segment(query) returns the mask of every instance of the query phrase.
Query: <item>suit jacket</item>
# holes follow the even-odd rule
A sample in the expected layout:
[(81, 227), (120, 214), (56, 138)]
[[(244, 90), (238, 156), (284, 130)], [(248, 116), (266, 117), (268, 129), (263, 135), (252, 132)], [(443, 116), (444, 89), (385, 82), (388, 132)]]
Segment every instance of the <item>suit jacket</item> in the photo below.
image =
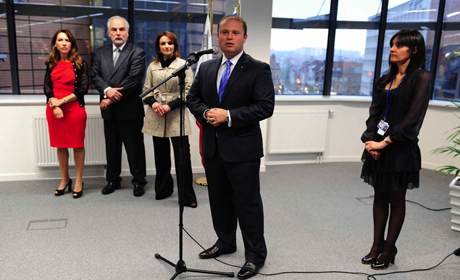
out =
[(104, 120), (126, 120), (144, 118), (144, 112), (143, 104), (139, 96), (142, 92), (142, 82), (145, 72), (145, 61), (146, 55), (144, 50), (128, 42), (120, 53), (116, 65), (113, 67), (113, 49), (112, 44), (104, 46), (96, 50), (91, 75), (92, 80), (94, 87), (99, 91), (101, 102), (104, 98), (104, 89), (108, 87), (124, 87), (119, 91), (123, 96), (120, 101), (109, 105), (109, 109), (100, 111)]
[[(269, 65), (254, 59), (245, 53), (243, 53), (234, 68), (228, 80), (220, 104), (219, 101), (216, 83), (218, 72), (222, 58), (214, 59), (201, 64), (200, 69), (189, 91), (187, 98), (187, 105), (192, 113), (201, 124), (203, 129), (202, 144), (203, 157), (211, 159), (216, 152), (216, 129), (218, 133), (217, 141), (221, 157), (228, 162), (245, 162), (260, 159), (263, 155), (263, 148), (262, 137), (259, 122), (273, 115), (274, 106), (274, 89)], [(232, 126), (228, 128), (228, 123), (221, 123), (217, 128), (208, 123), (203, 114), (205, 110), (212, 108), (222, 108), (230, 111)]]

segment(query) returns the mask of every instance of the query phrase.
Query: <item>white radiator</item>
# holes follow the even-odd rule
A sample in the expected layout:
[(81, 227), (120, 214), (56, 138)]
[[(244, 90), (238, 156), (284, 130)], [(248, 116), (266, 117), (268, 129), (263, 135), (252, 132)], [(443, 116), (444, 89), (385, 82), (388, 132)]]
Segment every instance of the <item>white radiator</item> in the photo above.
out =
[[(105, 146), (103, 121), (100, 115), (88, 115), (87, 119), (85, 137), (85, 148), (86, 152), (85, 159), (85, 165), (106, 165), (106, 159)], [(47, 120), (45, 115), (34, 115), (34, 120), (33, 122), (35, 134), (36, 160), (37, 166), (59, 166), (59, 165), (56, 153), (56, 148), (50, 147), (50, 143)], [(73, 149), (69, 149), (69, 156), (70, 154), (69, 163), (71, 165), (75, 165), (73, 153)]]
[(268, 154), (274, 154), (310, 153), (320, 153), (324, 152), (326, 139), (327, 123), (329, 112), (328, 110), (319, 110), (315, 111), (275, 111), (273, 115), (269, 120), (268, 135)]

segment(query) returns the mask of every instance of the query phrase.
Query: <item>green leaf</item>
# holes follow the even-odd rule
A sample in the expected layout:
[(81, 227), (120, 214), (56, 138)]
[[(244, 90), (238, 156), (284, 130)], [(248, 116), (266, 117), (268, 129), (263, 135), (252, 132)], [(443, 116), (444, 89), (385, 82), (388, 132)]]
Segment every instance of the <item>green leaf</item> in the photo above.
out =
[(460, 169), (454, 166), (442, 166), (435, 169), (437, 170), (436, 173), (444, 172), (444, 177), (451, 173), (455, 172), (454, 176), (457, 177), (460, 172)]
[(445, 146), (437, 148), (432, 151), (433, 154), (438, 154), (447, 153), (447, 155), (454, 154), (454, 158), (459, 155), (460, 155), (460, 149), (456, 149), (455, 147), (448, 146)]

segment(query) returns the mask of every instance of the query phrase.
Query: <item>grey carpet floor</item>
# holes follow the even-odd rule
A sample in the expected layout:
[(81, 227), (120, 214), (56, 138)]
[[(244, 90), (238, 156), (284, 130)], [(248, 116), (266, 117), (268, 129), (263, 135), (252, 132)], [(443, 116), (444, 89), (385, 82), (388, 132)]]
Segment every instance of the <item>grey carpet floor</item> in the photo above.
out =
[[(172, 197), (156, 202), (153, 186), (154, 177), (150, 175), (146, 194), (139, 198), (133, 196), (129, 178), (124, 178), (121, 189), (104, 197), (100, 192), (105, 183), (103, 178), (85, 178), (84, 196), (74, 200), (69, 193), (57, 198), (53, 194), (59, 180), (8, 182), (0, 182), (0, 279), (168, 279), (175, 273), (173, 268), (155, 258), (156, 252), (176, 263), (179, 256), (179, 216), (176, 190)], [(361, 163), (325, 163), (307, 165), (267, 166), (267, 172), (261, 174), (261, 185), (265, 214), (265, 235), (268, 248), (268, 257), (262, 273), (275, 273), (285, 271), (344, 271), (368, 273), (391, 272), (432, 267), (460, 246), (460, 233), (450, 230), (450, 211), (433, 212), (411, 203), (407, 203), (407, 217), (397, 245), (399, 250), (395, 265), (384, 271), (373, 271), (359, 261), (369, 251), (372, 241), (372, 189), (359, 178)], [(206, 187), (195, 185), (199, 205), (197, 209), (184, 208), (184, 228), (206, 248), (217, 240), (212, 227)], [(421, 170), (421, 188), (408, 192), (407, 198), (432, 208), (450, 207), (448, 185), (452, 177), (445, 178), (431, 170)], [(439, 267), (431, 271), (375, 277), (379, 279), (460, 279), (460, 258), (452, 255)], [(239, 269), (211, 260), (200, 260), (197, 255), (202, 249), (184, 233), (183, 258), (189, 268), (238, 273)], [(269, 277), (269, 279), (366, 279), (366, 276), (337, 274), (286, 274)], [(238, 252), (219, 258), (224, 262), (239, 266), (244, 264), (244, 252), (241, 236), (238, 231)], [(180, 275), (177, 279), (225, 279), (228, 277), (204, 275), (188, 272)], [(266, 278), (260, 274), (255, 279)]]

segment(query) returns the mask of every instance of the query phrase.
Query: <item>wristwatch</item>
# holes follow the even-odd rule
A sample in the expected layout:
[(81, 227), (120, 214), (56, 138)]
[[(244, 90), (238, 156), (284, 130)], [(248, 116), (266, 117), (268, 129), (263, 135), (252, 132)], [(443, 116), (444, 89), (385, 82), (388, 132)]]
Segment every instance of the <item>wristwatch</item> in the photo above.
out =
[(67, 99), (65, 98), (63, 98), (64, 103), (67, 103)]
[(227, 113), (225, 121), (228, 122), (229, 122), (229, 110), (227, 110)]
[(389, 140), (388, 137), (385, 137), (384, 140), (387, 144), (389, 144)]

